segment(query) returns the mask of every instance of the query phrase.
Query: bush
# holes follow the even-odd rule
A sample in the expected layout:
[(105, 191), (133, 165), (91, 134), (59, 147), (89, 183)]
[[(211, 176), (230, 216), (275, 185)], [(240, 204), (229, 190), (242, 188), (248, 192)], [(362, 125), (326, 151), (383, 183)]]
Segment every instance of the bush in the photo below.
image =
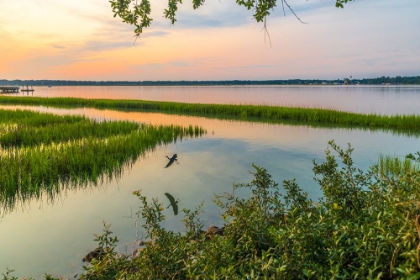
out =
[[(137, 215), (145, 220), (143, 227), (151, 240), (140, 253), (129, 256), (117, 254), (113, 249), (117, 242), (107, 226), (102, 236), (97, 239), (106, 254), (99, 260), (93, 260), (92, 264), (85, 267), (85, 272), (79, 279), (279, 279), (420, 279), (420, 173), (415, 168), (387, 176), (376, 165), (365, 172), (354, 167), (351, 155), (352, 149), (343, 150), (331, 141), (330, 148), (326, 152), (326, 161), (322, 163), (314, 162), (314, 174), (325, 196), (317, 202), (313, 202), (299, 187), (294, 180), (283, 181), (284, 195), (265, 169), (254, 165), (254, 178), (249, 184), (238, 184), (235, 188), (249, 188), (252, 192), (248, 199), (237, 198), (233, 193), (216, 197), (215, 202), (221, 209), (225, 224), (222, 236), (202, 231), (203, 226), (199, 218), (200, 207), (192, 211), (184, 208), (186, 233), (180, 234), (162, 228), (161, 223), (165, 218), (163, 214), (163, 205), (155, 198), (150, 202), (139, 191), (135, 192), (142, 204)], [(420, 161), (420, 154), (409, 156), (413, 161)]]

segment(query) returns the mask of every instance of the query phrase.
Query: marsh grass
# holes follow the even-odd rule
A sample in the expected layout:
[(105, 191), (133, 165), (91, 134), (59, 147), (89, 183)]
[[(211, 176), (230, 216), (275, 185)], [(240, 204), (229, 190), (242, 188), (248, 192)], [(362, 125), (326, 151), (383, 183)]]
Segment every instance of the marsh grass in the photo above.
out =
[(407, 158), (403, 158), (395, 157), (387, 155), (380, 155), (377, 166), (378, 166), (377, 172), (382, 178), (389, 177), (397, 177), (409, 173), (414, 173), (420, 170), (418, 162), (415, 162)]
[[(198, 137), (204, 134), (205, 130), (197, 126), (182, 127), (173, 125), (165, 126), (156, 126), (126, 122), (98, 122), (85, 118), (64, 116), (66, 117), (23, 111), (15, 111), (15, 115), (18, 123), (12, 124), (13, 117), (5, 119), (6, 123), (1, 126), (5, 132), (0, 134), (0, 204), (5, 212), (13, 210), (17, 201), (24, 202), (33, 198), (40, 198), (45, 194), (49, 200), (53, 200), (54, 196), (65, 188), (83, 187), (90, 183), (96, 184), (104, 180), (111, 180), (120, 176), (125, 167), (132, 165), (136, 160), (148, 150), (153, 150), (156, 146), (164, 145), (181, 140), (185, 137)], [(30, 116), (31, 120), (27, 120), (22, 116)], [(43, 121), (51, 119), (51, 124)], [(0, 115), (5, 112), (0, 111)]]
[(420, 116), (414, 115), (395, 115), (391, 116), (372, 114), (362, 114), (325, 109), (307, 108), (285, 107), (257, 105), (233, 105), (166, 102), (135, 100), (116, 100), (94, 99), (68, 98), (47, 98), (25, 97), (16, 97), (2, 96), (0, 99), (0, 104), (41, 105), (59, 107), (83, 107), (104, 108), (118, 110), (142, 110), (158, 112), (181, 114), (189, 114), (217, 118), (236, 119), (266, 122), (297, 122), (309, 124), (328, 125), (333, 125), (344, 127), (380, 129), (409, 132), (416, 132), (420, 131)]
[(122, 122), (105, 121), (101, 122), (86, 119), (82, 121), (69, 123), (58, 123), (39, 127), (22, 124), (18, 124), (8, 131), (0, 135), (0, 142), (3, 147), (14, 146), (31, 146), (43, 144), (49, 144), (53, 142), (60, 142), (70, 140), (81, 139), (87, 137), (92, 137), (103, 138), (115, 135), (127, 134), (139, 128), (138, 124), (126, 121)]

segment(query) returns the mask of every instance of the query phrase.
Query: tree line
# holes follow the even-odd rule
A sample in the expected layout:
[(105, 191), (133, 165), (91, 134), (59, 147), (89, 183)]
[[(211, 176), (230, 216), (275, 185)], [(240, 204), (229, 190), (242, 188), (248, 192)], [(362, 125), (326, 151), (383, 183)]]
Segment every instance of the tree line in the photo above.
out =
[(12, 85), (21, 86), (31, 85), (34, 86), (218, 86), (241, 85), (340, 85), (345, 84), (358, 85), (380, 85), (384, 84), (399, 85), (420, 85), (420, 76), (411, 76), (403, 77), (399, 76), (393, 77), (384, 77), (356, 79), (347, 79), (349, 78), (330, 80), (308, 79), (269, 80), (225, 80), (203, 81), (87, 81), (65, 80), (8, 80), (4, 79), (0, 80), (0, 86)]

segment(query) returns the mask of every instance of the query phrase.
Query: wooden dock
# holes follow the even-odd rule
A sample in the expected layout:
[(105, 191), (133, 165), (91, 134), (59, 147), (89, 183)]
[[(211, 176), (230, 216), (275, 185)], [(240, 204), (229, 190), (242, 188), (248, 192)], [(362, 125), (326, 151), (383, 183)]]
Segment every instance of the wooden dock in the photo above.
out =
[(19, 90), (20, 88), (16, 86), (0, 86), (0, 93), (19, 93)]
[(30, 89), (28, 85), (25, 86), (27, 87), (23, 86), (24, 87), (20, 90), (23, 92), (28, 92), (26, 93), (33, 92), (34, 92), (34, 90), (31, 84)]

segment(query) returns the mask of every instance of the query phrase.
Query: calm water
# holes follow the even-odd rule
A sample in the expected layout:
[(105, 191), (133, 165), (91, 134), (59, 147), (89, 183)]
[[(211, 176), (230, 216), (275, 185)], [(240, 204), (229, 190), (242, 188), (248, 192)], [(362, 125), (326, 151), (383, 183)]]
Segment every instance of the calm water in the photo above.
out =
[[(122, 112), (84, 108), (69, 110), (40, 107), (24, 107), (35, 110), (53, 112), (59, 114), (79, 114), (100, 119), (130, 120), (155, 124), (202, 125), (209, 133), (202, 138), (185, 140), (155, 149), (139, 160), (117, 181), (76, 191), (72, 190), (65, 191), (53, 201), (35, 201), (19, 206), (15, 211), (4, 216), (0, 224), (0, 273), (4, 273), (6, 267), (16, 270), (15, 276), (30, 276), (41, 278), (45, 272), (70, 278), (81, 270), (83, 256), (96, 246), (93, 234), (102, 232), (102, 220), (112, 224), (111, 229), (121, 240), (119, 248), (121, 252), (130, 247), (136, 236), (135, 220), (129, 217), (138, 210), (139, 203), (131, 192), (140, 189), (149, 197), (157, 197), (167, 204), (164, 193), (168, 192), (180, 200), (180, 207), (193, 208), (203, 200), (205, 212), (202, 216), (205, 226), (212, 224), (221, 225), (217, 210), (212, 202), (213, 195), (230, 191), (233, 183), (249, 182), (252, 178), (248, 171), (253, 163), (267, 168), (277, 182), (287, 179), (297, 178), (297, 183), (315, 199), (321, 196), (319, 188), (313, 180), (312, 159), (322, 162), (328, 141), (333, 139), (344, 148), (349, 142), (355, 149), (353, 154), (356, 166), (365, 169), (376, 162), (379, 154), (401, 156), (420, 150), (419, 139), (379, 131), (315, 128), (300, 126), (274, 125), (214, 120), (203, 118), (168, 115), (154, 113)], [(358, 112), (374, 112), (384, 114), (420, 114), (420, 87), (319, 87), (149, 87), (65, 87), (37, 88), (33, 96), (67, 96), (80, 97), (161, 100), (189, 102), (218, 103), (264, 104), (330, 108)], [(180, 220), (182, 215), (175, 216), (167, 209), (167, 220), (164, 225), (179, 232), (183, 230)], [(166, 155), (171, 156), (174, 152), (178, 154), (179, 165), (174, 165), (167, 169), (162, 168), (167, 164)]]
[(325, 108), (364, 113), (393, 114), (420, 114), (420, 86), (217, 86), (161, 87), (97, 87), (79, 86), (77, 87), (35, 87), (34, 96), (45, 97), (70, 97), (116, 99), (134, 99), (164, 101), (171, 101), (195, 103), (236, 104), (257, 104)]

